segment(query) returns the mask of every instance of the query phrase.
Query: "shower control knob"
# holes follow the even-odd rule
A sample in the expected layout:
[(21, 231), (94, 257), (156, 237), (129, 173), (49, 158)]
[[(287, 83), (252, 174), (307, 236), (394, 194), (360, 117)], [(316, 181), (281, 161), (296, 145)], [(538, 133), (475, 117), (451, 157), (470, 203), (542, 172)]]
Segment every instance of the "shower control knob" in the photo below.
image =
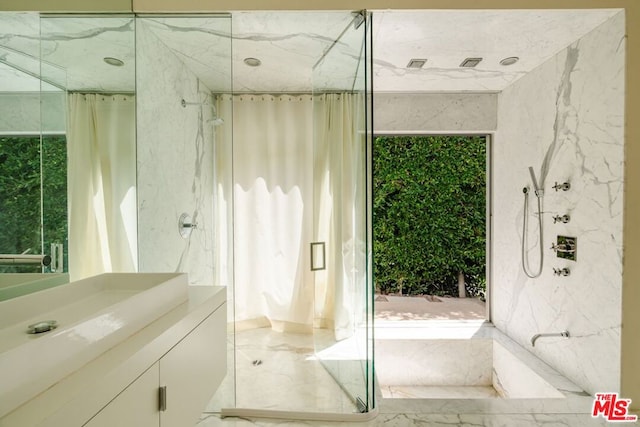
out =
[(552, 187), (556, 192), (560, 190), (567, 191), (571, 188), (571, 186), (569, 182), (565, 182), (560, 184), (556, 182), (555, 181), (555, 185)]
[(570, 271), (568, 267), (567, 269), (566, 267), (561, 269), (557, 268), (553, 268), (553, 272), (555, 276), (563, 276), (565, 277), (570, 275)]
[(559, 215), (557, 215), (553, 216), (553, 220), (554, 224), (558, 222), (565, 223), (565, 224), (569, 222), (570, 220), (570, 216), (567, 214), (561, 216)]

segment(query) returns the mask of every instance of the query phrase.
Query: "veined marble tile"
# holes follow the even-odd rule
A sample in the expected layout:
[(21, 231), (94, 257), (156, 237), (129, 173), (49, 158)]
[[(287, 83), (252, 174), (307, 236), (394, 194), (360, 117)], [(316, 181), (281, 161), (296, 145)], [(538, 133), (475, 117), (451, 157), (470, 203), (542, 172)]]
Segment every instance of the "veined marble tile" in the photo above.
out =
[(430, 94), (408, 93), (380, 93), (375, 95), (374, 122), (376, 133), (383, 134), (387, 131), (396, 132), (436, 132), (440, 131), (451, 132), (492, 131), (496, 129), (497, 121), (497, 93), (474, 94), (470, 93), (436, 93)]
[(297, 334), (276, 332), (267, 327), (239, 332), (235, 334), (235, 373), (230, 370), (221, 388), (216, 393), (208, 406), (207, 411), (218, 411), (234, 399), (228, 395), (235, 393), (235, 407), (242, 408), (299, 411), (350, 413), (356, 410), (353, 402), (314, 354), (314, 339), (312, 334)]
[(492, 382), (493, 354), (491, 339), (450, 340), (446, 339), (424, 340), (386, 340), (376, 339), (376, 357), (375, 361), (377, 376), (381, 386), (419, 386), (423, 385), (438, 386), (490, 386)]
[(462, 427), (538, 427), (542, 425), (556, 427), (584, 427), (611, 425), (602, 419), (594, 419), (588, 414), (485, 414), (415, 414), (395, 413), (393, 414), (381, 414), (374, 420), (362, 423), (350, 422), (326, 422), (318, 421), (266, 420), (268, 419), (255, 420), (232, 418), (221, 419), (215, 415), (207, 415), (202, 418), (196, 427), (249, 427), (253, 426), (268, 427), (303, 427), (310, 426), (325, 427), (329, 425), (338, 427), (371, 427), (375, 426), (396, 427), (420, 427), (424, 426), (443, 427), (457, 426)]
[(448, 399), (499, 398), (498, 392), (491, 386), (381, 386), (382, 398), (399, 398), (422, 399), (430, 399), (435, 398)]
[[(495, 91), (504, 89), (617, 12), (613, 9), (588, 10), (420, 11), (374, 11), (373, 16), (374, 43), (373, 68), (375, 90), (392, 92)], [(352, 90), (355, 82), (362, 82), (362, 46), (364, 27), (354, 28), (350, 11), (329, 12), (267, 11), (237, 12), (218, 16), (142, 18), (167, 47), (213, 91), (306, 92), (314, 88)], [(45, 17), (43, 21), (43, 52), (48, 62), (55, 64), (58, 81), (66, 78), (68, 89), (122, 91), (135, 89), (129, 77), (133, 71), (134, 46), (132, 42), (133, 19), (124, 17)], [(0, 44), (36, 57), (40, 55), (39, 34), (39, 15), (4, 13), (0, 17)], [(481, 56), (484, 60), (474, 69), (459, 68), (463, 58)], [(118, 69), (102, 63), (103, 56), (116, 56), (126, 64)], [(407, 69), (410, 58), (427, 58), (428, 62), (423, 69)], [(330, 50), (323, 73), (314, 73), (314, 65)], [(507, 68), (499, 64), (500, 59), (517, 55), (521, 60)], [(249, 67), (242, 62), (247, 57), (258, 57), (262, 62), (261, 67)]]
[[(523, 77), (569, 44), (583, 36), (615, 14), (615, 9), (593, 11), (559, 10), (514, 10), (448, 11), (444, 10), (412, 11), (374, 11), (374, 82), (376, 90), (409, 92), (424, 91), (480, 91), (501, 90)], [(480, 57), (484, 59), (474, 68), (461, 68), (460, 64), (466, 57)], [(408, 69), (407, 64), (411, 58), (424, 58), (428, 60), (422, 69)], [(499, 64), (501, 59), (513, 56), (521, 58), (517, 63), (506, 67)]]
[(192, 72), (212, 91), (218, 93), (228, 93), (232, 91), (232, 62), (231, 17), (227, 15), (223, 15), (216, 17), (209, 16), (199, 17), (165, 17), (141, 18), (145, 26)]
[(34, 58), (39, 58), (40, 54), (40, 45), (39, 41), (40, 29), (40, 15), (36, 12), (5, 12), (0, 14), (0, 45), (5, 46)]
[[(494, 142), (493, 195), (494, 205), (492, 295), (492, 319), (497, 327), (588, 392), (617, 391), (620, 386), (620, 342), (622, 267), (622, 209), (624, 146), (624, 13), (620, 12), (502, 92), (498, 100), (498, 129)], [(532, 165), (545, 190), (542, 207), (544, 268), (539, 279), (528, 279), (523, 272), (521, 256), (523, 213), (523, 186), (532, 186), (527, 167)], [(535, 197), (530, 195), (528, 244), (525, 251), (533, 269), (537, 268), (539, 247)], [(577, 237), (577, 262), (562, 260), (549, 248), (558, 235)], [(570, 331), (570, 339), (542, 338), (532, 347), (530, 338), (537, 333), (559, 332), (564, 330)], [(552, 216), (569, 214), (572, 220), (568, 224), (553, 223)], [(571, 183), (571, 190), (556, 192), (550, 187), (566, 181)], [(554, 277), (553, 268), (570, 268), (571, 276)]]
[[(111, 17), (56, 17), (48, 16), (41, 19), (41, 54), (42, 64), (41, 73), (46, 80), (54, 82), (66, 89), (80, 91), (98, 91), (129, 92), (135, 91), (135, 26), (133, 16)], [(105, 57), (117, 58), (123, 62), (123, 66), (113, 66), (103, 62)]]
[[(141, 272), (149, 271), (188, 272), (190, 284), (213, 285), (213, 167), (213, 150), (214, 126), (208, 122), (212, 115), (210, 91), (172, 52), (163, 45), (147, 27), (143, 20), (139, 20), (137, 32), (138, 55), (137, 60), (137, 127), (139, 268)], [(180, 235), (178, 225), (179, 217), (186, 212), (197, 225), (186, 240)], [(182, 105), (183, 100), (197, 105)]]
[[(44, 82), (51, 82), (59, 88), (77, 91), (94, 91), (133, 92), (135, 88), (135, 28), (133, 16), (82, 16), (41, 16), (36, 13), (0, 13), (0, 57), (9, 64), (43, 79), (43, 90), (50, 90), (51, 86)], [(7, 73), (0, 71), (3, 78), (3, 84), (7, 84), (6, 77), (12, 78), (12, 91), (28, 90), (35, 84), (39, 90), (40, 82), (28, 83), (34, 79), (25, 73), (18, 74), (19, 80)], [(117, 67), (106, 64), (102, 59), (107, 56), (117, 58), (123, 61), (123, 66)]]

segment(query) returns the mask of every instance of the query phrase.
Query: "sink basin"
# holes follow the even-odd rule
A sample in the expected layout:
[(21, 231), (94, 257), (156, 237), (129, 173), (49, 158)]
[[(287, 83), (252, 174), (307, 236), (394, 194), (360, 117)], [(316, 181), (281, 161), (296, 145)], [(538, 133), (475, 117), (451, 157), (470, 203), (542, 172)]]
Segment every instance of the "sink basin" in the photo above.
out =
[[(106, 351), (129, 337), (169, 311), (187, 300), (188, 286), (187, 274), (178, 273), (107, 273), (0, 302), (0, 396), (0, 418)], [(40, 334), (27, 334), (28, 327), (45, 321), (56, 321), (56, 328)]]
[(0, 276), (0, 302), (5, 300), (25, 295), (45, 289), (70, 282), (68, 273), (2, 273)]

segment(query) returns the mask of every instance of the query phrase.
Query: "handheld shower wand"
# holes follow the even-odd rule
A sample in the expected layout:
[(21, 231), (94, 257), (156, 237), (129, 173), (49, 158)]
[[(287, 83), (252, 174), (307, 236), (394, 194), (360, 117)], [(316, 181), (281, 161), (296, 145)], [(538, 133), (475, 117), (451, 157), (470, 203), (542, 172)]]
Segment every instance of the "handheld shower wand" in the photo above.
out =
[(529, 166), (529, 171), (537, 200), (537, 208), (539, 232), (539, 263), (538, 270), (534, 273), (529, 270), (529, 266), (528, 259), (526, 255), (526, 251), (528, 216), (528, 201), (529, 191), (528, 187), (523, 187), (524, 199), (523, 226), (522, 247), (522, 266), (525, 273), (529, 278), (538, 278), (542, 272), (543, 266), (543, 229), (541, 205), (541, 201), (544, 191), (539, 185), (534, 172), (533, 167)]
[(543, 194), (543, 190), (539, 187), (535, 174), (533, 167), (529, 166), (529, 171), (533, 185), (534, 189), (534, 192), (536, 196), (541, 197)]

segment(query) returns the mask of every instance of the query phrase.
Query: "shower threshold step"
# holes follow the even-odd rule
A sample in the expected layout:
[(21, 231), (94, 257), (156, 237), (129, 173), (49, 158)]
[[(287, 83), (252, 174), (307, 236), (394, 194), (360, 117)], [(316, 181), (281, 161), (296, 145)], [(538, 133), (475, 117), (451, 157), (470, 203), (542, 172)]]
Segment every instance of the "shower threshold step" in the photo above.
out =
[(429, 386), (391, 385), (381, 385), (382, 397), (387, 399), (391, 398), (402, 399), (475, 399), (500, 398), (500, 396), (492, 386)]

